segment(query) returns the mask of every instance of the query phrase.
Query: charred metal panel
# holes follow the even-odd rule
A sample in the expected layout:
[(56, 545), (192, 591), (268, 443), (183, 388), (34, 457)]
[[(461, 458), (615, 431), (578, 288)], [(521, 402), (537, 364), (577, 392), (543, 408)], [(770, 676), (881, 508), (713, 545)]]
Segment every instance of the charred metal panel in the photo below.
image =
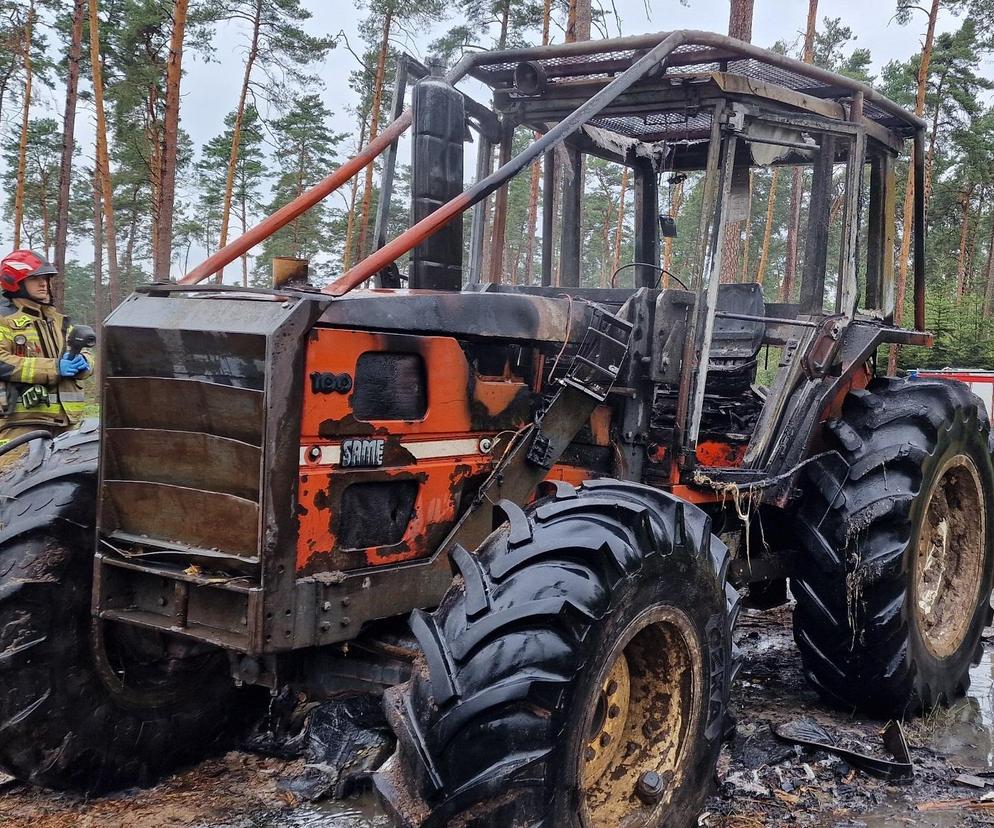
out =
[(360, 420), (419, 420), (425, 416), (427, 405), (426, 381), (424, 359), (418, 354), (387, 352), (367, 352), (359, 356), (356, 365), (352, 403), (355, 417)]
[(135, 538), (144, 538), (148, 545), (134, 551), (146, 558), (155, 557), (155, 539), (167, 540), (171, 547), (188, 546), (190, 558), (205, 558), (197, 550), (220, 553), (226, 558), (215, 561), (215, 565), (227, 563), (234, 566), (257, 563), (259, 508), (257, 503), (227, 494), (181, 486), (143, 481), (107, 480), (106, 476), (101, 490), (102, 512), (101, 528), (108, 537), (115, 537), (123, 533)]
[(635, 213), (635, 262), (651, 265), (636, 267), (636, 287), (654, 288), (659, 281), (659, 272), (656, 266), (660, 259), (658, 214), (659, 216), (659, 200), (657, 174), (651, 162), (640, 158), (634, 163), (635, 181), (634, 193)]
[(552, 345), (570, 339), (578, 342), (585, 329), (585, 310), (581, 303), (554, 296), (538, 296), (521, 293), (488, 292), (482, 293), (442, 293), (395, 291), (354, 291), (329, 305), (319, 324), (340, 328), (385, 331), (407, 334), (435, 334), (470, 339), (495, 339), (503, 341), (543, 342)]
[(251, 630), (259, 628), (262, 611), (261, 588), (247, 586), (244, 579), (213, 584), (211, 578), (166, 570), (157, 571), (128, 561), (101, 556), (95, 571), (94, 595), (98, 597), (101, 617), (111, 620), (117, 620), (143, 627), (184, 633), (200, 640), (238, 651), (249, 651)]
[(661, 292), (656, 300), (654, 330), (652, 337), (652, 357), (650, 376), (653, 381), (675, 386), (680, 382), (682, 358), (689, 320), (689, 316), (695, 303), (695, 294), (689, 291), (668, 289)]
[(831, 200), (833, 193), (833, 166), (836, 143), (836, 136), (829, 134), (819, 136), (821, 147), (814, 164), (803, 275), (800, 287), (801, 309), (804, 314), (820, 314), (824, 312), (824, 300), (829, 234)]
[(581, 217), (582, 181), (583, 171), (582, 154), (573, 149), (566, 149), (569, 166), (563, 168), (561, 232), (561, 243), (559, 269), (559, 285), (566, 287), (578, 287), (581, 282), (580, 276), (581, 256)]
[[(365, 331), (315, 328), (308, 337), (305, 373), (355, 377), (351, 393), (315, 393), (309, 380), (305, 381), (299, 445), (300, 477), (297, 509), (300, 527), (295, 571), (302, 577), (415, 560), (432, 554), (493, 466), (490, 446), (497, 432), (518, 430), (532, 419), (533, 399), (529, 383), (511, 372), (505, 347), (500, 377), (481, 374), (478, 367), (494, 370), (478, 347), (447, 337), (378, 334)], [(467, 351), (479, 357), (470, 364)]]
[(217, 384), (201, 380), (148, 377), (104, 376), (104, 416), (117, 426), (139, 429), (159, 429), (206, 433), (261, 446), (264, 414), (264, 396), (262, 391)]
[(376, 546), (390, 546), (399, 542), (406, 532), (411, 520), (419, 487), (419, 480), (379, 481), (352, 484), (344, 490), (341, 505), (341, 516), (338, 539), (343, 549), (365, 549)]
[[(188, 295), (166, 291), (132, 296), (108, 318), (105, 328), (103, 452), (98, 520), (99, 547), (95, 575), (94, 608), (97, 614), (202, 637), (248, 653), (293, 648), (294, 565), (297, 529), (295, 514), (301, 396), (304, 381), (302, 340), (329, 301), (260, 293)], [(172, 584), (181, 610), (168, 617), (162, 613), (161, 598), (146, 586), (154, 583)], [(202, 571), (211, 575), (206, 581), (188, 577)], [(121, 595), (130, 595), (129, 604), (120, 605)]]
[(105, 471), (105, 479), (138, 480), (175, 485), (183, 485), (198, 479), (207, 490), (229, 494), (258, 502), (260, 489), (261, 449), (239, 441), (204, 433), (140, 428), (109, 428), (106, 432), (108, 467)]
[[(463, 143), (465, 135), (465, 108), (463, 96), (442, 78), (434, 75), (418, 81), (413, 90), (413, 120), (411, 206), (411, 224), (416, 224), (442, 205), (461, 194), (463, 187)], [(455, 219), (418, 244), (411, 252), (410, 287), (458, 291), (462, 283), (463, 224)]]

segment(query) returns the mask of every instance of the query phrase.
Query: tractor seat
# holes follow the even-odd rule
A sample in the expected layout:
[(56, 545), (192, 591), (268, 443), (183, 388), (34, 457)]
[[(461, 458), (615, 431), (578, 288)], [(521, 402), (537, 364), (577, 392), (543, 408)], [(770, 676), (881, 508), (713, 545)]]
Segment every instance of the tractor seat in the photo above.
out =
[[(759, 353), (765, 334), (766, 327), (764, 322), (716, 317), (709, 357), (709, 366), (705, 393), (723, 396), (735, 396), (746, 393), (755, 379)], [(759, 317), (765, 316), (765, 304), (762, 287), (759, 283), (719, 284), (717, 299), (717, 310)]]

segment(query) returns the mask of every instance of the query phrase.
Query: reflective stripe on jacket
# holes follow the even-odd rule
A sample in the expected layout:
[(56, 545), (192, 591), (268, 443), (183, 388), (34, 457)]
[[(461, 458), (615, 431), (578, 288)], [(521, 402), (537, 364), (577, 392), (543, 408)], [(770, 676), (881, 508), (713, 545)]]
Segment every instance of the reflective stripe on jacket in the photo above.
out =
[[(3, 298), (0, 302), (0, 383), (6, 388), (6, 394), (0, 394), (0, 422), (4, 426), (30, 424), (66, 426), (77, 422), (83, 417), (84, 395), (79, 381), (89, 375), (89, 369), (73, 378), (60, 378), (58, 372), (58, 362), (65, 349), (66, 336), (71, 324), (69, 318), (50, 305), (41, 305), (25, 298)], [(20, 393), (33, 385), (41, 385), (48, 389), (49, 403), (26, 407), (19, 400), (12, 413), (6, 414), (11, 393)]]

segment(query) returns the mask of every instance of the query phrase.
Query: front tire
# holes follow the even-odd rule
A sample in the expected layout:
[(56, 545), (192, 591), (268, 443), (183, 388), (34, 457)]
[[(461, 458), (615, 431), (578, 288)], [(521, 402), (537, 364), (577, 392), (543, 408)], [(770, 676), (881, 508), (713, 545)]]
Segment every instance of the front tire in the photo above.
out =
[(738, 608), (738, 595), (726, 582), (728, 551), (710, 532), (710, 519), (696, 507), (647, 486), (599, 480), (578, 489), (559, 483), (554, 496), (524, 510), (502, 503), (508, 522), (490, 536), (474, 555), (458, 547), (452, 557), (460, 574), (434, 614), (415, 612), (411, 622), (423, 651), (410, 682), (387, 692), (386, 711), (398, 737), (398, 751), (375, 778), (379, 792), (401, 825), (440, 826), (448, 823), (477, 826), (540, 825), (573, 827), (690, 825), (704, 804), (726, 722), (729, 688), (733, 674), (731, 631)]
[(225, 657), (220, 651), (123, 625), (94, 622), (90, 613), (98, 435), (95, 422), (56, 438), (49, 447), (39, 444), (3, 481), (0, 502), (0, 768), (20, 779), (44, 787), (94, 793), (153, 782), (160, 775), (217, 747), (234, 713), (231, 682)]
[(797, 604), (793, 624), (806, 675), (824, 698), (838, 705), (885, 717), (912, 714), (949, 702), (967, 692), (970, 666), (980, 661), (983, 629), (991, 620), (990, 594), (994, 583), (994, 466), (991, 459), (989, 420), (979, 400), (962, 383), (938, 380), (917, 381), (878, 379), (865, 391), (853, 392), (845, 400), (841, 418), (828, 424), (827, 437), (842, 459), (834, 467), (824, 464), (810, 474), (799, 515), (800, 539), (808, 557), (791, 582)]

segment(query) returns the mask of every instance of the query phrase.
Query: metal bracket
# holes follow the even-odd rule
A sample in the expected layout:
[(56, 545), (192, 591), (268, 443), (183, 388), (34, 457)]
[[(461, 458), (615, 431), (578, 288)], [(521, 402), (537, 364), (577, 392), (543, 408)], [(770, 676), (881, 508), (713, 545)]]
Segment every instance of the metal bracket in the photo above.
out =
[(554, 462), (554, 452), (550, 439), (539, 430), (537, 430), (527, 452), (526, 459), (531, 463), (545, 469), (551, 469)]
[(619, 373), (628, 349), (633, 325), (595, 306), (591, 306), (591, 320), (579, 348), (562, 382), (584, 392), (600, 402), (606, 398)]

